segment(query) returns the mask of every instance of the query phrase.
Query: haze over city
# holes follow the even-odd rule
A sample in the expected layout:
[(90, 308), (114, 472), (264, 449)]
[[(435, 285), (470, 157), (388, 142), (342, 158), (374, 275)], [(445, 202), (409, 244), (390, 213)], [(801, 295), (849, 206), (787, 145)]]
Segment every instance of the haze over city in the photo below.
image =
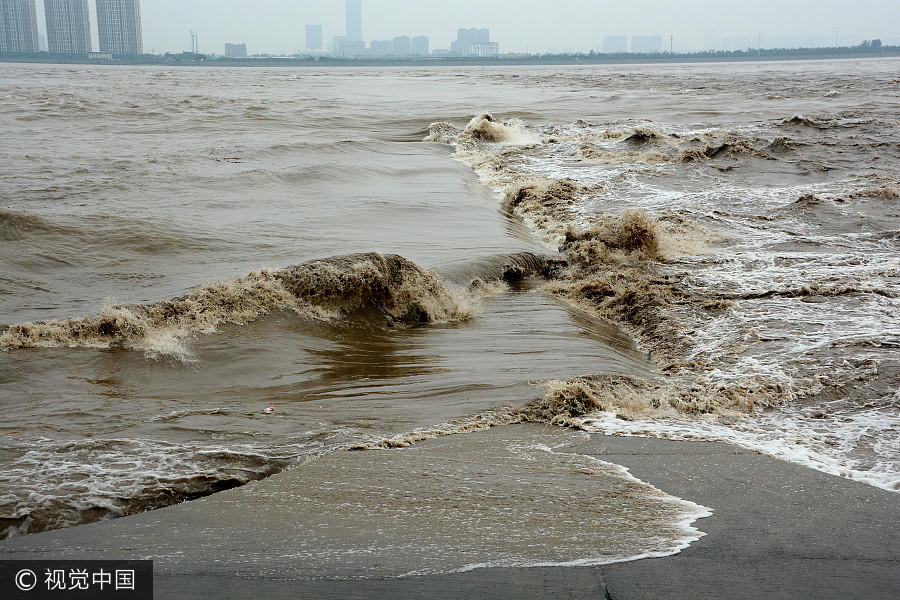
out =
[[(363, 0), (363, 39), (368, 42), (401, 36), (428, 36), (431, 49), (448, 48), (458, 28), (488, 28), (501, 53), (588, 52), (602, 50), (604, 36), (662, 35), (665, 50), (705, 50), (712, 38), (751, 40), (754, 48), (760, 36), (827, 36), (839, 45), (854, 45), (865, 39), (881, 39), (885, 44), (900, 43), (900, 4), (893, 0), (862, 0), (850, 4), (837, 0), (790, 2), (771, 0), (744, 2), (704, 0), (639, 0), (627, 3), (601, 2), (589, 0), (559, 0), (555, 2), (457, 0), (451, 3), (418, 3), (412, 11), (408, 2), (397, 0)], [(225, 43), (245, 43), (250, 53), (293, 54), (305, 48), (305, 25), (321, 23), (325, 40), (345, 34), (345, 0), (312, 1), (260, 0), (251, 3), (235, 0), (141, 0), (144, 52), (162, 53), (191, 50), (191, 30), (197, 34), (199, 52), (222, 54)], [(43, 22), (43, 2), (37, 2), (39, 23)], [(94, 1), (89, 3), (92, 14), (96, 9)]]

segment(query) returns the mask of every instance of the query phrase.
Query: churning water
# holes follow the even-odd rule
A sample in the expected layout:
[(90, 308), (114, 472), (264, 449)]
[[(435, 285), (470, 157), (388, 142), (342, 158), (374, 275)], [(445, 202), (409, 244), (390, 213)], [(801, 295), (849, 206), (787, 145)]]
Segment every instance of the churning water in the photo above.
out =
[[(525, 421), (549, 422), (598, 432), (722, 440), (892, 490), (900, 488), (900, 126), (896, 59), (773, 64), (457, 69), (181, 69), (5, 65), (0, 86), (0, 350), (0, 523), (8, 536), (149, 510), (266, 477), (342, 448), (406, 446), (424, 438)], [(658, 531), (604, 554), (609, 560), (675, 551), (698, 533), (688, 525), (704, 509), (642, 487), (642, 527)], [(505, 442), (493, 478), (522, 478), (520, 462), (555, 456), (544, 440)], [(565, 555), (517, 554), (520, 560), (571, 563), (604, 553), (560, 543)], [(630, 481), (628, 474), (607, 463), (596, 474), (607, 481)], [(385, 477), (383, 462), (371, 460), (373, 482)], [(582, 514), (585, 527), (598, 527), (603, 516)]]

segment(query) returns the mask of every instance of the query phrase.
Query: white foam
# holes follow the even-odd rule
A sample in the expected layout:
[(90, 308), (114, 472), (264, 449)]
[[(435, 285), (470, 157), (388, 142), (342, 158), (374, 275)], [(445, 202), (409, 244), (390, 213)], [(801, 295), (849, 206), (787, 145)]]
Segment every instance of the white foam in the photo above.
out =
[[(788, 406), (731, 418), (727, 423), (712, 417), (705, 419), (645, 419), (623, 420), (610, 413), (593, 412), (577, 421), (586, 431), (611, 435), (654, 437), (677, 440), (724, 442), (827, 473), (868, 484), (889, 491), (900, 492), (900, 441), (900, 430), (897, 426), (899, 414), (879, 414), (873, 411), (823, 419), (805, 417)], [(879, 440), (877, 451), (886, 460), (876, 460), (866, 464), (850, 458), (858, 449), (861, 439), (867, 436)]]
[[(167, 503), (161, 498), (169, 494), (202, 492), (203, 480), (257, 479), (277, 471), (300, 456), (321, 451), (320, 445), (311, 442), (273, 448), (244, 444), (221, 446), (198, 442), (182, 444), (147, 440), (101, 439), (64, 442), (37, 437), (29, 443), (20, 457), (9, 462), (2, 475), (2, 488), (6, 491), (0, 498), (3, 513), (13, 518), (25, 518), (23, 524), (9, 533), (17, 535), (80, 524), (87, 512), (117, 516), (159, 507)], [(168, 503), (179, 501), (173, 497)]]
[[(694, 125), (682, 126), (647, 121), (594, 125), (581, 122), (528, 128), (541, 133), (541, 142), (516, 153), (505, 152), (498, 163), (482, 153), (476, 162), (463, 152), (456, 156), (473, 167), (501, 199), (511, 180), (531, 176), (548, 180), (572, 180), (583, 189), (566, 209), (573, 225), (583, 226), (599, 215), (641, 209), (656, 215), (676, 215), (699, 221), (717, 233), (717, 246), (705, 254), (686, 253), (653, 266), (658, 273), (675, 278), (682, 291), (698, 298), (731, 300), (732, 306), (703, 312), (690, 303), (674, 303), (662, 309), (689, 342), (682, 363), (708, 365), (693, 375), (703, 381), (741, 382), (750, 378), (779, 384), (791, 401), (814, 394), (827, 386), (854, 385), (876, 376), (887, 354), (900, 338), (900, 273), (895, 241), (865, 229), (854, 232), (826, 232), (816, 219), (803, 219), (803, 196), (814, 195), (813, 200), (852, 198), (857, 190), (886, 185), (884, 179), (849, 178), (821, 180), (809, 184), (768, 182), (758, 186), (743, 177), (723, 177), (718, 171), (693, 163), (656, 163), (621, 141), (643, 128), (650, 133), (648, 148), (684, 145), (686, 140), (748, 139), (757, 147), (786, 134), (777, 124), (753, 124), (726, 129)], [(596, 419), (609, 432), (721, 440), (898, 492), (900, 456), (888, 442), (866, 443), (864, 439), (896, 439), (900, 430), (900, 396), (875, 398), (874, 403), (889, 407), (875, 416), (849, 401), (837, 402), (842, 418), (807, 419), (799, 412), (819, 409), (799, 402), (733, 420), (635, 421)], [(616, 155), (592, 162), (573, 158), (584, 143)], [(829, 203), (828, 209), (852, 220), (859, 209), (853, 201)], [(558, 244), (559, 233), (542, 231), (539, 223), (524, 216), (526, 222), (551, 247)], [(778, 438), (782, 429), (796, 434), (791, 442)]]

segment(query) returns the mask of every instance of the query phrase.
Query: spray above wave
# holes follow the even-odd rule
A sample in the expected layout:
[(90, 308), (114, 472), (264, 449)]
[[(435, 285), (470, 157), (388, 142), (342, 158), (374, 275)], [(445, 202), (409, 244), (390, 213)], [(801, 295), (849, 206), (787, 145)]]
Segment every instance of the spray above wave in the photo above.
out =
[(459, 134), (458, 143), (464, 146), (475, 144), (479, 142), (486, 142), (516, 144), (526, 144), (538, 142), (536, 137), (528, 132), (523, 122), (518, 119), (512, 119), (502, 122), (498, 122), (489, 114), (485, 113), (474, 117), (463, 131)]
[(473, 316), (477, 298), (486, 292), (484, 286), (471, 290), (453, 290), (443, 285), (436, 275), (399, 256), (368, 253), (312, 261), (279, 270), (262, 269), (233, 280), (202, 286), (181, 297), (148, 305), (118, 305), (104, 308), (99, 315), (65, 320), (11, 325), (0, 334), (0, 350), (36, 347), (82, 346), (102, 348), (120, 346), (161, 354), (182, 354), (180, 340), (197, 333), (210, 333), (223, 323), (247, 324), (274, 310), (291, 310), (308, 317), (325, 320), (362, 312), (374, 315), (388, 325), (402, 327), (467, 319)]

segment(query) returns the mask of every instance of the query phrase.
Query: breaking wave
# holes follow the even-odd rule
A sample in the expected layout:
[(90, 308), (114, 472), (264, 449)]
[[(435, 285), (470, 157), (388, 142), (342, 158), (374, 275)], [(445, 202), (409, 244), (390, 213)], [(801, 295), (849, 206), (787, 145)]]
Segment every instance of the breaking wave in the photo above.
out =
[(464, 146), (476, 144), (480, 142), (486, 142), (516, 144), (525, 144), (537, 142), (537, 138), (527, 131), (523, 122), (517, 119), (513, 119), (501, 122), (496, 120), (489, 114), (485, 113), (473, 118), (462, 132), (458, 136), (457, 143)]
[[(583, 122), (527, 126), (516, 120), (477, 117), (463, 129), (444, 123), (433, 124), (430, 139), (454, 146), (454, 158), (470, 166), (507, 209), (520, 218), (552, 250), (560, 252), (560, 267), (549, 273), (542, 290), (618, 325), (660, 366), (658, 377), (590, 375), (545, 383), (542, 401), (521, 409), (484, 415), (458, 426), (469, 427), (533, 419), (576, 426), (603, 422), (599, 430), (662, 435), (673, 422), (686, 431), (716, 425), (716, 438), (759, 449), (768, 448), (767, 433), (741, 437), (751, 416), (758, 423), (776, 413), (784, 425), (805, 431), (802, 451), (778, 455), (829, 472), (850, 476), (887, 489), (896, 489), (897, 474), (878, 457), (892, 454), (878, 439), (895, 431), (893, 417), (884, 417), (848, 446), (823, 447), (817, 440), (830, 436), (831, 415), (875, 404), (896, 413), (896, 361), (887, 354), (896, 337), (887, 333), (895, 321), (897, 261), (889, 255), (898, 233), (888, 220), (898, 195), (895, 178), (878, 174), (848, 176), (844, 181), (792, 187), (779, 184), (783, 172), (829, 172), (840, 158), (841, 143), (817, 137), (826, 121), (799, 116), (772, 123), (763, 135), (760, 128), (694, 130), (657, 123), (606, 127)], [(871, 124), (851, 115), (838, 115), (834, 126), (848, 129)], [(865, 201), (868, 221), (853, 220), (845, 209)], [(818, 421), (796, 416), (798, 405), (826, 416)], [(867, 355), (848, 359), (842, 350), (849, 344), (866, 349)], [(772, 178), (776, 186), (758, 189), (751, 184), (755, 175)], [(483, 134), (482, 129), (516, 132), (514, 136)], [(643, 423), (636, 429), (608, 424)]]
[(193, 334), (214, 332), (222, 323), (247, 324), (275, 310), (291, 310), (311, 318), (326, 320), (353, 313), (367, 313), (394, 327), (409, 327), (428, 323), (464, 320), (473, 316), (478, 299), (490, 291), (484, 285), (459, 290), (446, 287), (436, 275), (399, 256), (368, 253), (312, 261), (279, 270), (263, 269), (232, 280), (202, 286), (181, 297), (148, 305), (115, 305), (104, 308), (99, 315), (38, 323), (24, 323), (8, 326), (0, 335), (0, 350), (39, 347), (90, 347), (105, 348), (116, 346), (144, 350), (153, 354), (184, 356), (181, 340)]

